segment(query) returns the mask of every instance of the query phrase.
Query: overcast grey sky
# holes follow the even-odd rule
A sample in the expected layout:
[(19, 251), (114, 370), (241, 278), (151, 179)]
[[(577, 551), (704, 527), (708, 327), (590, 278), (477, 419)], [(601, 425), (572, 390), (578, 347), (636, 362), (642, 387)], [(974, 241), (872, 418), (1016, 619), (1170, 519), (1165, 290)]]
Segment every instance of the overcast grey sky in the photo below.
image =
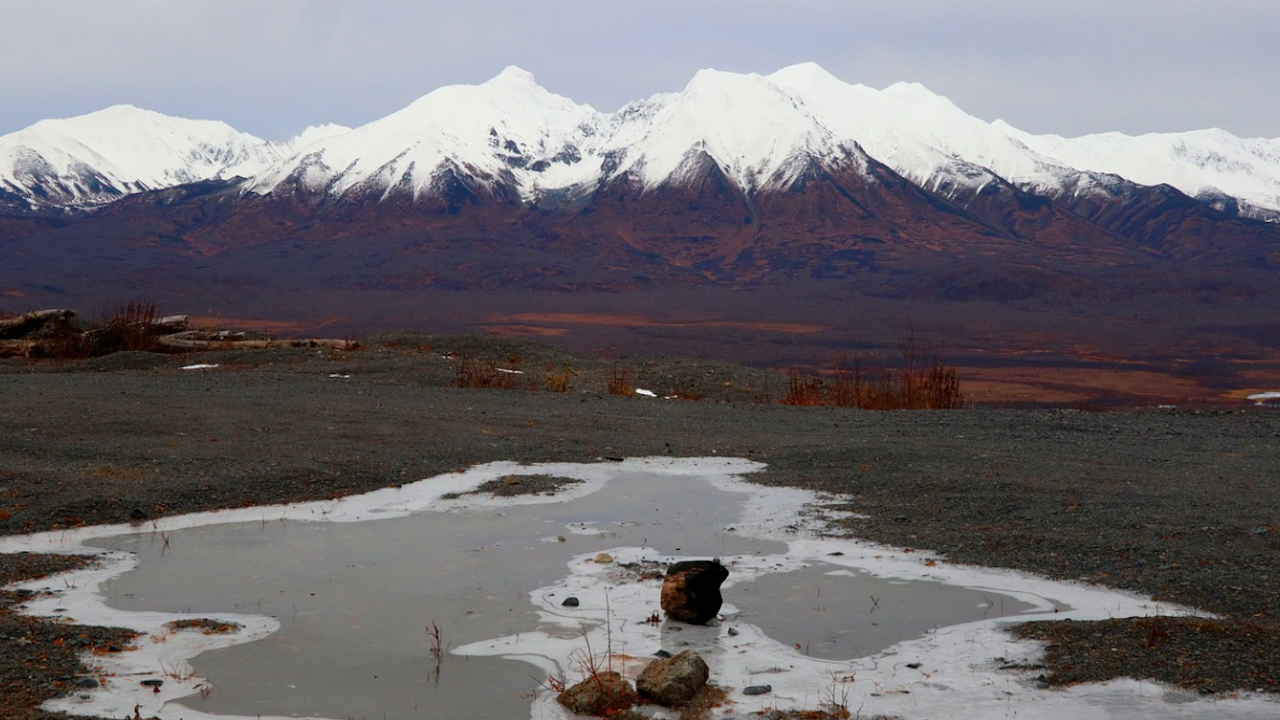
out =
[(551, 91), (609, 112), (631, 100), (682, 88), (699, 68), (766, 73), (797, 62), (814, 61), (845, 81), (881, 88), (900, 80), (920, 82), (985, 121), (1001, 118), (1027, 131), (1073, 135), (1109, 130), (1137, 133), (1220, 127), (1241, 136), (1280, 138), (1280, 3), (1275, 0), (1017, 0), (523, 0), (0, 0), (0, 135), (45, 118), (76, 115), (124, 102), (182, 117), (224, 120), (240, 130), (270, 139), (284, 139), (312, 124), (331, 122), (354, 126), (382, 117), (442, 85), (483, 82), (511, 63), (529, 70)]

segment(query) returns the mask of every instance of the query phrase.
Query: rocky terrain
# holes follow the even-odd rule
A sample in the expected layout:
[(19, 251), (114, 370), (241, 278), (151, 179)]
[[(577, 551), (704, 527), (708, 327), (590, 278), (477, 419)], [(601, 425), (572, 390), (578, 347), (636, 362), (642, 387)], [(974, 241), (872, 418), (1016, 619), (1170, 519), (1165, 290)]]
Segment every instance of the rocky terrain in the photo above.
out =
[[(740, 456), (769, 464), (753, 481), (839, 493), (866, 519), (840, 523), (830, 531), (897, 545), (940, 551), (951, 561), (1008, 567), (1135, 591), (1221, 615), (1221, 620), (1040, 624), (1017, 630), (1050, 642), (1043, 684), (1093, 681), (1123, 675), (1151, 677), (1206, 693), (1280, 689), (1280, 529), (1280, 416), (1262, 407), (1237, 411), (1156, 410), (1113, 412), (986, 409), (876, 412), (767, 403), (787, 382), (786, 376), (713, 362), (668, 359), (590, 360), (522, 341), (397, 334), (373, 338), (354, 351), (330, 347), (213, 350), (176, 356), (126, 351), (88, 360), (0, 360), (0, 532), (11, 534), (91, 523), (125, 522), (204, 509), (338, 496), (393, 485), (489, 460), (581, 461), (643, 455)], [(82, 673), (68, 647), (97, 648), (128, 643), (115, 632), (32, 621), (13, 613), (22, 596), (0, 594), (0, 686), (14, 718), (43, 718), (33, 706), (50, 695), (74, 691)], [(507, 386), (456, 388), (461, 360), (521, 371)], [(67, 560), (0, 555), (0, 580), (7, 582), (63, 569)], [(1109, 650), (1122, 643), (1129, 653), (1120, 659)]]

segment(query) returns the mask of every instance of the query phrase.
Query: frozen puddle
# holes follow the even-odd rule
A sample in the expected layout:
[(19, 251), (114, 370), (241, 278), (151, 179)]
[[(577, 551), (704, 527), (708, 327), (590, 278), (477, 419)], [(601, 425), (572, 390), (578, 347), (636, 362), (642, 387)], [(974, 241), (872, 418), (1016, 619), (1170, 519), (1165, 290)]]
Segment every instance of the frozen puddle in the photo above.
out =
[[(813, 493), (748, 484), (739, 477), (764, 467), (742, 459), (640, 459), (594, 464), (491, 464), (338, 501), (266, 507), (166, 518), (143, 527), (122, 525), (0, 539), (0, 551), (101, 552), (105, 566), (25, 585), (56, 592), (28, 604), (34, 613), (139, 630), (136, 650), (95, 658), (103, 687), (54, 702), (49, 709), (111, 717), (155, 716), (168, 720), (307, 717), (364, 719), (569, 717), (544, 687), (549, 676), (577, 682), (586, 654), (650, 658), (656, 650), (697, 649), (732, 700), (712, 717), (743, 717), (762, 709), (815, 709), (834, 697), (860, 716), (1072, 718), (1254, 718), (1278, 711), (1277, 703), (1256, 696), (1207, 700), (1152, 684), (1127, 681), (1055, 691), (1036, 689), (1032, 673), (1000, 670), (1001, 665), (1038, 660), (1038, 645), (1014, 640), (999, 630), (1007, 622), (1043, 618), (1087, 619), (1180, 612), (1133, 595), (1002, 571), (949, 565), (926, 554), (816, 536)], [(660, 563), (718, 556), (730, 569), (721, 621), (706, 627), (647, 621), (658, 609)], [(557, 494), (496, 498), (488, 493), (444, 498), (512, 474), (577, 478)], [(235, 623), (239, 629), (227, 634), (169, 630), (168, 622), (186, 618)], [(446, 653), (437, 664), (426, 628), (438, 626)], [(745, 697), (743, 687), (768, 684), (774, 691)]]

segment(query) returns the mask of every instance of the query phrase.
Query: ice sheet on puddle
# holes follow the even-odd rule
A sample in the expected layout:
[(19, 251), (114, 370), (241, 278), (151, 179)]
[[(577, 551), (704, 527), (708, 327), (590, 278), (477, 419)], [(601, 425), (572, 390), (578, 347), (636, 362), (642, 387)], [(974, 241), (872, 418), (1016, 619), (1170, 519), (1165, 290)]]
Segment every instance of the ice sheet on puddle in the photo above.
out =
[[(72, 616), (76, 622), (127, 627), (146, 635), (165, 632), (165, 625), (183, 614), (126, 612), (106, 606), (100, 584), (133, 568), (134, 556), (84, 547), (86, 540), (147, 531), (160, 534), (213, 524), (263, 521), (349, 522), (474, 508), (571, 501), (595, 493), (623, 474), (639, 472), (703, 477), (723, 491), (742, 494), (744, 514), (733, 531), (786, 543), (787, 553), (721, 558), (735, 569), (725, 590), (761, 574), (793, 571), (806, 564), (826, 563), (851, 574), (867, 573), (908, 583), (922, 580), (980, 589), (1017, 598), (1036, 609), (1019, 620), (1071, 618), (1081, 620), (1187, 612), (1134, 595), (1002, 570), (952, 565), (930, 555), (850, 540), (819, 538), (799, 510), (818, 499), (807, 491), (751, 485), (739, 477), (764, 466), (746, 460), (642, 458), (598, 464), (541, 464), (493, 463), (336, 501), (281, 505), (162, 518), (146, 525), (100, 526), (0, 539), (0, 552), (98, 553), (104, 566), (23, 585), (54, 590), (56, 594), (27, 603), (33, 615)], [(726, 621), (680, 631), (680, 640), (698, 648), (713, 669), (713, 682), (729, 688), (768, 683), (775, 692), (754, 699), (733, 692), (734, 713), (769, 708), (814, 708), (826, 699), (847, 697), (850, 710), (917, 717), (987, 718), (1016, 713), (1020, 718), (1130, 717), (1192, 718), (1212, 714), (1221, 718), (1251, 718), (1278, 711), (1277, 703), (1262, 697), (1202, 700), (1150, 683), (1123, 681), (1051, 691), (1034, 688), (1027, 675), (998, 669), (1002, 664), (1037, 661), (1039, 645), (1013, 639), (1000, 629), (1009, 620), (984, 620), (943, 627), (865, 657), (836, 660), (815, 659), (737, 618), (737, 608), (729, 603), (721, 610)], [(629, 653), (662, 645), (670, 627), (635, 621), (653, 611), (653, 583), (610, 584), (611, 565), (596, 563), (593, 554), (573, 557), (561, 579), (529, 594), (550, 631), (528, 632), (455, 647), (453, 653), (519, 658), (547, 675), (572, 676), (586, 645)], [(138, 642), (138, 650), (92, 660), (117, 678), (167, 675), (159, 693), (132, 683), (112, 683), (86, 695), (52, 701), (49, 709), (108, 716), (155, 715), (163, 719), (224, 720), (171, 702), (199, 691), (201, 679), (190, 676), (187, 660), (209, 649), (261, 639), (277, 630), (278, 620), (250, 614), (221, 614), (213, 619), (240, 624), (242, 629), (232, 634), (171, 633), (165, 642)], [(493, 497), (482, 494), (443, 499), (510, 474), (550, 474), (582, 480), (554, 496)], [(651, 547), (621, 546), (609, 551), (619, 564), (655, 558)], [(568, 717), (545, 693), (533, 701), (531, 717)], [(578, 608), (565, 608), (556, 602), (571, 593), (580, 599)], [(599, 530), (584, 523), (581, 533)]]

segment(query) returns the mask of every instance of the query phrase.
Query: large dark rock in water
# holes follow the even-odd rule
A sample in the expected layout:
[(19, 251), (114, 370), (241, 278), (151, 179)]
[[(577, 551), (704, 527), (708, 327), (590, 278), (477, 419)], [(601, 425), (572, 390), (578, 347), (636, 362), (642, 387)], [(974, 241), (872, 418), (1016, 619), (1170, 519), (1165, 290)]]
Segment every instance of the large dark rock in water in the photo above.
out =
[(641, 672), (636, 681), (636, 688), (640, 696), (644, 697), (660, 705), (671, 707), (687, 703), (707, 683), (709, 676), (709, 668), (703, 659), (692, 650), (685, 650), (672, 657), (653, 661)]
[(693, 624), (705, 624), (716, 616), (723, 602), (719, 588), (728, 575), (728, 570), (717, 560), (708, 561), (683, 561), (675, 563), (668, 568), (662, 588), (660, 602), (662, 610), (672, 619)]

